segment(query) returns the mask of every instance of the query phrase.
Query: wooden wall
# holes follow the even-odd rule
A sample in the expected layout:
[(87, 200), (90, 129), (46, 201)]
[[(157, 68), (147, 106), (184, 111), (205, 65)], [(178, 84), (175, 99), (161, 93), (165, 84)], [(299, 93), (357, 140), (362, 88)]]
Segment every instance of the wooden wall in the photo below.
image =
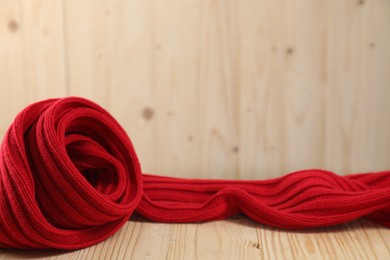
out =
[(46, 98), (73, 95), (89, 98), (99, 103), (110, 111), (127, 130), (138, 152), (144, 171), (173, 176), (228, 178), (265, 178), (304, 168), (324, 168), (343, 173), (390, 169), (390, 0), (302, 0), (296, 1), (276, 0), (272, 1), (258, 0), (73, 0), (0, 0), (0, 137), (4, 134), (16, 113), (29, 103)]

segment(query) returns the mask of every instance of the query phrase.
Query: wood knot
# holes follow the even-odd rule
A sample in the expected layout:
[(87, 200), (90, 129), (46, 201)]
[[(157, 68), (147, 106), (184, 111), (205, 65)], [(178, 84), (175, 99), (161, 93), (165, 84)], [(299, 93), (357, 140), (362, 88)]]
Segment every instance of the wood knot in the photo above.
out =
[(11, 19), (8, 23), (8, 27), (11, 32), (15, 32), (18, 31), (19, 27), (18, 23), (16, 21), (12, 20)]
[(255, 242), (252, 242), (252, 246), (257, 249), (260, 249), (260, 244), (257, 242), (253, 243)]
[(142, 112), (142, 115), (145, 120), (151, 120), (154, 116), (154, 110), (149, 107), (145, 107)]
[(238, 153), (239, 151), (239, 146), (235, 145), (237, 146), (233, 146), (232, 149), (232, 150), (234, 153)]
[(286, 50), (286, 54), (288, 55), (292, 55), (294, 52), (295, 51), (293, 47), (288, 47)]

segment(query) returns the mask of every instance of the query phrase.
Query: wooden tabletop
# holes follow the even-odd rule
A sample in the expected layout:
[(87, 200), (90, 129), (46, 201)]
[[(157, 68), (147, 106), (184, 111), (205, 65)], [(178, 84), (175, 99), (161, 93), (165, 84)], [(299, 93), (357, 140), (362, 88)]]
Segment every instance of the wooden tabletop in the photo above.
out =
[(289, 231), (273, 228), (256, 223), (240, 215), (226, 220), (189, 224), (168, 224), (151, 222), (138, 216), (134, 217), (118, 232), (113, 236), (100, 244), (81, 250), (72, 251), (46, 250), (31, 251), (11, 250), (0, 250), (0, 259), (122, 259), (250, 259), (390, 259), (390, 230), (384, 227), (363, 219), (342, 225), (318, 229), (294, 231)]

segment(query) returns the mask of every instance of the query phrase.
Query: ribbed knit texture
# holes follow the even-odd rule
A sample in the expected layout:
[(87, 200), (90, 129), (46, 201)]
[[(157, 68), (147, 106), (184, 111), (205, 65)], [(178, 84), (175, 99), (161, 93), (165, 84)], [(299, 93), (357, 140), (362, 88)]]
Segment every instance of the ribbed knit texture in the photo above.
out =
[(127, 221), (134, 211), (152, 220), (163, 222), (194, 222), (208, 220), (223, 219), (241, 212), (255, 221), (280, 228), (297, 229), (327, 226), (342, 223), (364, 217), (390, 228), (390, 172), (383, 172), (351, 175), (342, 177), (328, 171), (318, 170), (308, 170), (296, 172), (275, 179), (260, 181), (216, 180), (200, 180), (173, 178), (142, 174), (137, 156), (129, 138), (123, 129), (109, 113), (95, 103), (82, 98), (71, 97), (41, 101), (29, 106), (19, 113), (7, 132), (2, 143), (0, 153), (0, 248), (50, 248), (73, 249), (82, 248), (101, 242), (116, 232)]

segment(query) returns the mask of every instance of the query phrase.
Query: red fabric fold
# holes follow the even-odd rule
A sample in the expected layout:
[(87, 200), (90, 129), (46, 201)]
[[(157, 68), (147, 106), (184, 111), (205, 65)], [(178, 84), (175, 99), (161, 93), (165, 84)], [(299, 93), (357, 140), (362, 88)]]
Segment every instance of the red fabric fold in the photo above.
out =
[(0, 248), (50, 248), (73, 249), (83, 248), (101, 242), (121, 228), (134, 211), (152, 220), (164, 222), (194, 222), (208, 220), (223, 219), (241, 212), (253, 220), (275, 227), (293, 229), (320, 227), (338, 224), (364, 217), (390, 228), (390, 171), (340, 176), (325, 170), (307, 170), (295, 172), (275, 179), (255, 181), (231, 180), (203, 180), (174, 178), (143, 174), (136, 153), (126, 132), (110, 114), (95, 103), (82, 98), (70, 97), (59, 99), (51, 99), (32, 104), (19, 113), (3, 139), (0, 152)]

